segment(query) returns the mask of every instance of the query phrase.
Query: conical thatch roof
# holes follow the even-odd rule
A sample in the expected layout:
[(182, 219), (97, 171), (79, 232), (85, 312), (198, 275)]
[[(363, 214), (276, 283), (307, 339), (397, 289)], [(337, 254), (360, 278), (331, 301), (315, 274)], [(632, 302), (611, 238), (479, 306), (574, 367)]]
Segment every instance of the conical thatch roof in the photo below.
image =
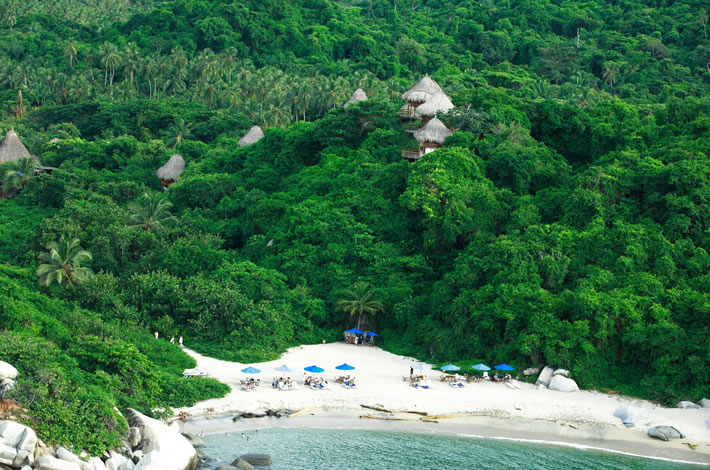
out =
[(168, 162), (157, 170), (157, 174), (160, 179), (164, 181), (178, 181), (180, 174), (184, 171), (185, 167), (185, 163), (183, 158), (180, 154), (175, 154), (171, 156)]
[(446, 139), (454, 133), (446, 127), (438, 118), (435, 117), (428, 121), (426, 125), (414, 132), (414, 136), (419, 143), (422, 144), (428, 142), (436, 143), (442, 145)]
[(264, 137), (264, 133), (259, 126), (253, 126), (246, 135), (241, 138), (238, 143), (239, 147), (241, 147), (253, 144), (257, 142)]
[(30, 158), (31, 156), (27, 149), (22, 143), (14, 130), (10, 130), (0, 142), (0, 164), (14, 161), (18, 161), (23, 158)]
[(430, 117), (435, 116), (439, 112), (446, 112), (454, 108), (454, 106), (450, 99), (445, 93), (441, 92), (434, 95), (423, 104), (417, 107), (416, 112), (417, 115)]
[(402, 95), (402, 98), (410, 102), (421, 103), (426, 102), (429, 98), (437, 93), (443, 93), (443, 91), (439, 85), (426, 74), (416, 85)]
[(344, 104), (344, 108), (347, 108), (350, 104), (355, 103), (361, 101), (365, 101), (369, 100), (365, 92), (360, 88), (358, 88), (353, 94), (349, 100)]

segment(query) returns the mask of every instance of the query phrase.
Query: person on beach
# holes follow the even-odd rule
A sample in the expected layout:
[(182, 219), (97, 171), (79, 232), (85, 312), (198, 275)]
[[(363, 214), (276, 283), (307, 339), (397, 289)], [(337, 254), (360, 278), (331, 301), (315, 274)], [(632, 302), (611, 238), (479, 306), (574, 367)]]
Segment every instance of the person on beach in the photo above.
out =
[(181, 335), (179, 338), (179, 343), (180, 347), (183, 347), (183, 338)]
[(175, 340), (174, 335), (172, 338), (171, 336), (170, 343), (173, 344), (174, 344)]
[(413, 376), (414, 372), (413, 366), (410, 366), (410, 376)]
[(159, 338), (159, 334), (158, 331), (155, 331), (154, 333), (155, 339), (158, 339)]

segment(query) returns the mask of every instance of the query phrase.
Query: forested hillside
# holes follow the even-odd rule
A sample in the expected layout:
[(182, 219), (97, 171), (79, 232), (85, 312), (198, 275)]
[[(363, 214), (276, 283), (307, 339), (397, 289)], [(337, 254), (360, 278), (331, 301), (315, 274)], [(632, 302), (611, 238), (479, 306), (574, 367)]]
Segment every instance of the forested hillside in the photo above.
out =
[[(183, 335), (188, 346), (217, 357), (247, 362), (274, 358), (291, 345), (337, 340), (356, 320), (335, 307), (357, 281), (368, 282), (384, 308), (363, 323), (380, 333), (383, 348), (435, 361), (509, 362), (518, 369), (545, 364), (568, 368), (582, 388), (609, 389), (666, 402), (710, 395), (710, 204), (710, 48), (707, 5), (701, 1), (413, 1), (175, 1), (115, 2), (115, 14), (71, 15), (73, 0), (0, 7), (0, 130), (15, 130), (30, 152), (55, 171), (34, 176), (10, 164), (0, 167), (5, 198), (0, 203), (0, 353), (35, 375), (48, 366), (62, 383), (84, 384), (91, 397), (147, 411), (225, 392), (213, 383), (198, 391), (176, 378), (190, 360), (150, 334)], [(401, 94), (428, 72), (452, 98), (456, 108), (440, 118), (455, 131), (443, 147), (413, 163), (401, 159), (401, 151), (414, 143), (397, 116)], [(49, 244), (73, 239), (90, 254), (93, 276), (60, 283), (34, 275)], [(184, 158), (186, 170), (165, 192), (155, 172), (176, 152)], [(48, 427), (52, 440), (102, 447), (112, 435), (95, 442)], [(241, 148), (236, 142), (254, 124), (265, 127), (264, 139)], [(115, 384), (144, 380), (153, 384), (139, 397), (115, 389)], [(53, 351), (51, 367), (25, 356), (23, 347)], [(355, 89), (362, 88), (371, 99), (342, 108)], [(82, 402), (81, 398), (49, 395), (47, 406)], [(119, 417), (110, 422), (96, 418), (108, 433), (122, 430)], [(134, 362), (158, 375), (126, 375)], [(28, 406), (34, 420), (42, 421), (45, 406)], [(82, 2), (90, 13), (104, 2)]]

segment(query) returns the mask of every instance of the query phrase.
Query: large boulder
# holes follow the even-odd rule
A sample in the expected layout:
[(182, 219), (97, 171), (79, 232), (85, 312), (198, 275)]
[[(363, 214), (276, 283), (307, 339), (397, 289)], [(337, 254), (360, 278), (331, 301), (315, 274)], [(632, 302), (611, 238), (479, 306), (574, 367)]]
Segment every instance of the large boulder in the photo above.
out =
[(650, 437), (659, 439), (664, 441), (668, 441), (671, 439), (680, 439), (685, 437), (680, 431), (675, 428), (671, 426), (662, 425), (653, 427), (648, 430), (648, 436)]
[(646, 412), (640, 408), (624, 406), (616, 409), (613, 415), (621, 420), (623, 424), (627, 427), (634, 427), (639, 424), (643, 422), (646, 418)]
[(677, 404), (677, 408), (686, 409), (697, 409), (701, 406), (690, 401), (682, 401)]
[(196, 448), (200, 447), (204, 447), (205, 445), (204, 441), (199, 437), (193, 434), (189, 433), (182, 433), (183, 436)]
[(132, 426), (140, 428), (144, 444), (142, 448), (144, 456), (135, 467), (135, 470), (194, 470), (198, 462), (198, 458), (195, 449), (185, 437), (180, 434), (179, 430), (172, 428), (157, 420), (148, 417), (134, 410), (128, 409), (127, 416)]
[(81, 470), (81, 468), (78, 464), (64, 460), (53, 457), (49, 455), (45, 455), (40, 458), (38, 470)]
[(5, 464), (19, 468), (26, 465), (32, 466), (35, 460), (34, 455), (37, 442), (37, 436), (33, 429), (12, 421), (0, 421), (0, 464)]
[(562, 375), (555, 375), (550, 381), (549, 385), (549, 389), (552, 390), (564, 392), (574, 392), (579, 391), (579, 388), (575, 381)]
[(553, 376), (562, 375), (562, 376), (569, 377), (570, 371), (565, 369), (563, 369), (559, 368), (561, 369), (557, 369), (553, 372)]
[(252, 465), (261, 466), (266, 466), (271, 465), (272, 461), (271, 456), (264, 454), (243, 454), (236, 460), (231, 464), (236, 467), (239, 460), (243, 460), (247, 462)]
[(18, 373), (17, 369), (9, 363), (0, 360), (0, 381), (4, 379), (14, 379), (17, 377)]
[(142, 435), (140, 429), (136, 427), (130, 427), (128, 436), (127, 441), (132, 450), (138, 447), (142, 439)]
[(534, 385), (540, 385), (540, 384), (544, 385), (549, 388), (550, 380), (552, 379), (554, 370), (548, 366), (545, 366)]
[(540, 368), (538, 367), (534, 367), (536, 368), (529, 368), (524, 370), (523, 373), (524, 376), (529, 376), (534, 375), (540, 372)]
[(103, 461), (98, 457), (91, 457), (88, 461), (88, 463), (92, 465), (92, 470), (107, 470), (105, 465)]
[(62, 447), (58, 447), (56, 451), (56, 457), (59, 459), (77, 464), (83, 470), (94, 470), (94, 465), (83, 461), (77, 456), (68, 450)]
[(215, 470), (240, 470), (236, 467), (231, 465), (222, 465), (216, 468), (218, 469)]
[(700, 405), (704, 408), (710, 408), (710, 400), (703, 398), (704, 399), (700, 400)]
[(254, 470), (254, 467), (249, 463), (243, 459), (239, 458), (233, 463), (236, 468), (236, 469), (243, 470)]

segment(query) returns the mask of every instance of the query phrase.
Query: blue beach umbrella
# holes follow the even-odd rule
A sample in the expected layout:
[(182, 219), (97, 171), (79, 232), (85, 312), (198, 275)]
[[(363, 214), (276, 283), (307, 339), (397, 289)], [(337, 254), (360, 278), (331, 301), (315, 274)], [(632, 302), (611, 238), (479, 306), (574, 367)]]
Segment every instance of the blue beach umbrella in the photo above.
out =
[(480, 364), (472, 365), (471, 368), (472, 369), (480, 371), (489, 371), (492, 369), (486, 365), (482, 363), (478, 363)]
[(251, 366), (241, 370), (241, 372), (249, 374), (257, 374), (261, 372), (260, 370)]
[(356, 328), (350, 328), (352, 329), (346, 330), (346, 333), (362, 334), (364, 332)]
[(459, 371), (460, 369), (460, 367), (453, 364), (449, 364), (442, 367), (441, 368), (442, 371)]
[(321, 373), (325, 370), (315, 365), (313, 365), (311, 366), (305, 367), (304, 370), (313, 373)]
[(497, 370), (506, 371), (511, 371), (515, 369), (512, 366), (508, 365), (505, 363), (493, 367)]
[(346, 363), (343, 364), (335, 367), (335, 369), (340, 370), (353, 370), (356, 368)]
[(377, 333), (373, 332), (370, 332), (366, 333), (366, 336), (380, 336)]
[(285, 364), (275, 368), (276, 371), (283, 372), (291, 372), (295, 370), (288, 367)]

